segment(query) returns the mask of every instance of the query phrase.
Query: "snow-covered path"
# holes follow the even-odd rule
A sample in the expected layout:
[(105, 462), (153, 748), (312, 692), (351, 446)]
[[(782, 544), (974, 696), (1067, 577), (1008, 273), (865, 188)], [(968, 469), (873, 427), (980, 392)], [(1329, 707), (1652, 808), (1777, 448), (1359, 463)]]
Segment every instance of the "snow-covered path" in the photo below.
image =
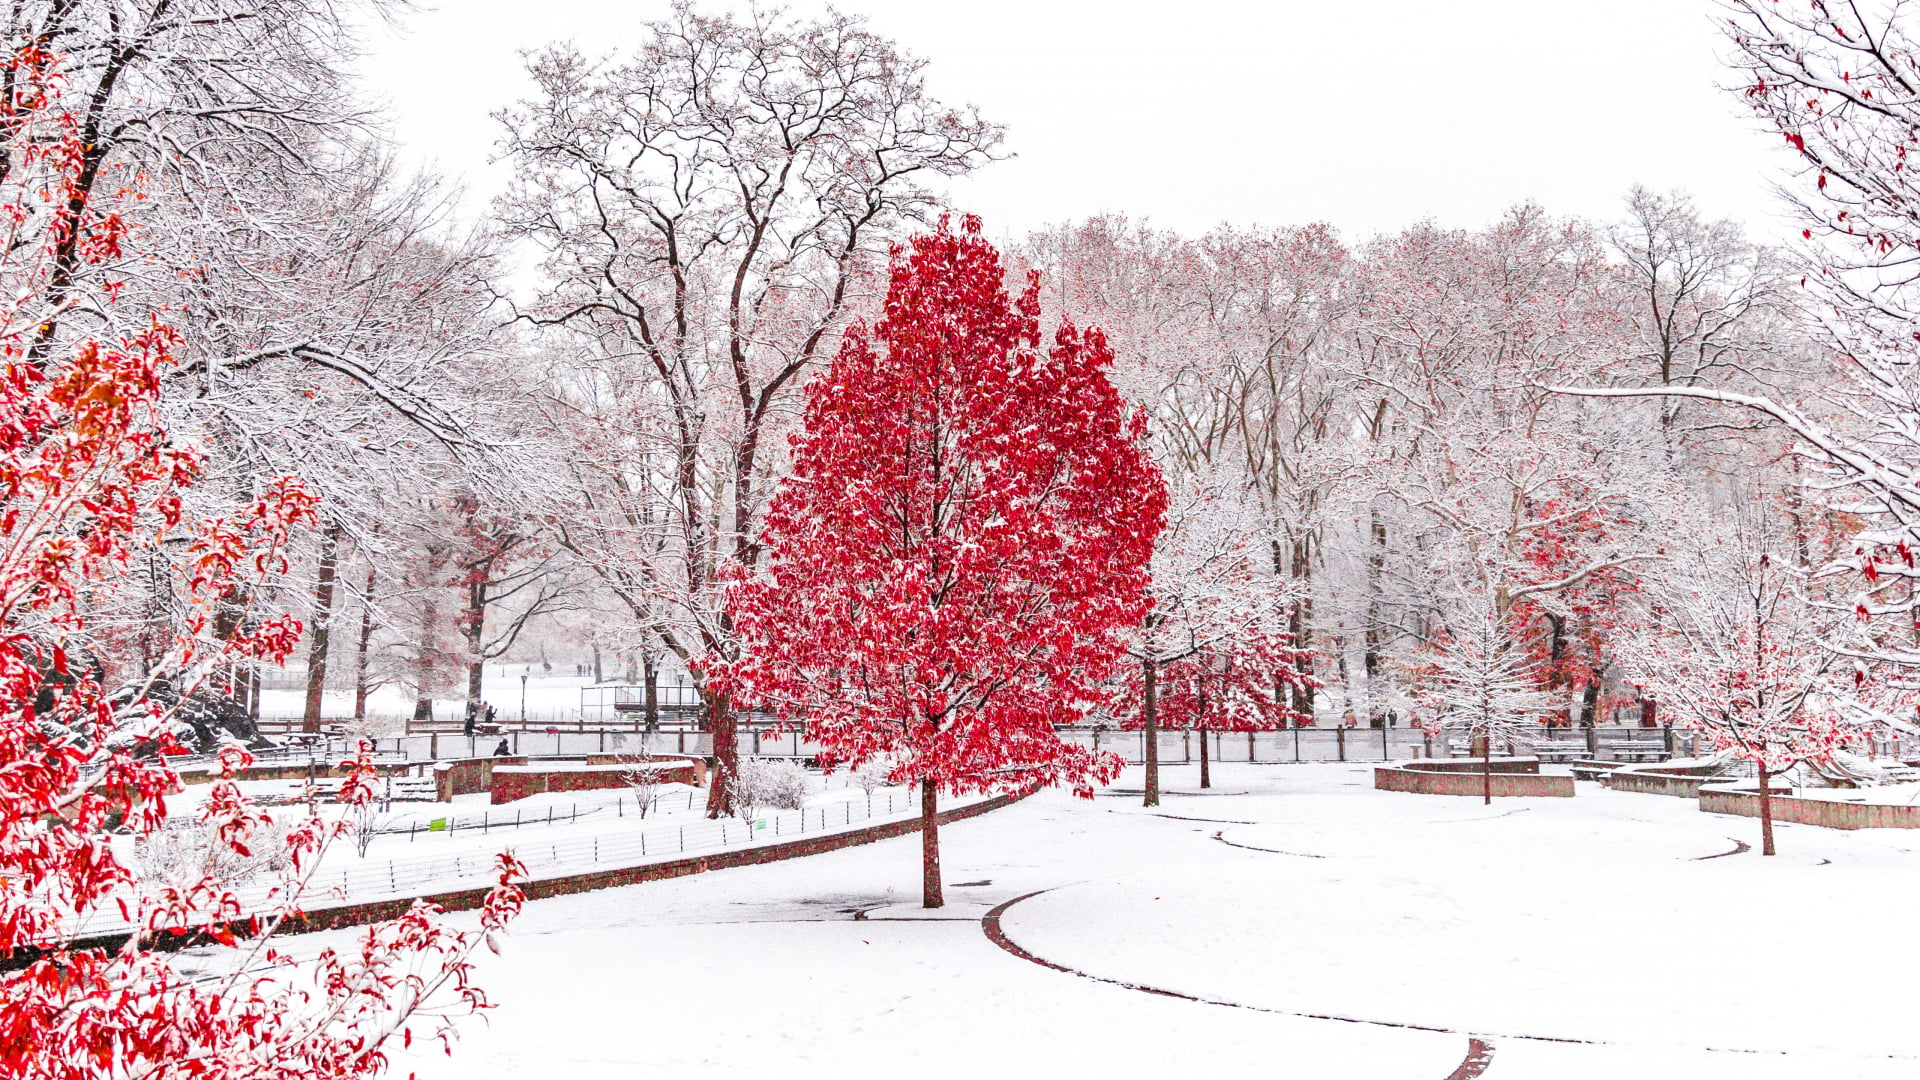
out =
[[(1755, 823), (1703, 814), (1683, 800), (1582, 789), (1577, 799), (1477, 801), (1373, 792), (1365, 767), (1221, 767), (1215, 795), (1171, 794), (1157, 815), (1120, 796), (1079, 802), (1051, 793), (943, 830), (950, 906), (933, 919), (913, 905), (919, 840), (909, 837), (811, 858), (534, 903), (516, 925), (502, 957), (485, 959), (480, 977), (500, 1007), (485, 1025), (470, 1023), (453, 1059), (408, 1054), (396, 1064), (429, 1080), (557, 1075), (586, 1080), (648, 1072), (679, 1077), (905, 1075), (936, 1078), (1190, 1071), (1204, 1075), (1446, 1079), (1462, 1065), (1472, 1033), (1494, 1044), (1486, 1077), (1892, 1078), (1920, 1075), (1920, 1047), (1909, 1038), (1902, 912), (1920, 884), (1920, 835), (1783, 828), (1781, 857), (1725, 856)], [(1094, 976), (1084, 979), (1022, 959), (988, 940), (980, 921), (991, 907), (1027, 895), (997, 920), (1006, 938), (1037, 958)], [(1240, 1008), (1148, 993), (1119, 984), (1155, 987)]]

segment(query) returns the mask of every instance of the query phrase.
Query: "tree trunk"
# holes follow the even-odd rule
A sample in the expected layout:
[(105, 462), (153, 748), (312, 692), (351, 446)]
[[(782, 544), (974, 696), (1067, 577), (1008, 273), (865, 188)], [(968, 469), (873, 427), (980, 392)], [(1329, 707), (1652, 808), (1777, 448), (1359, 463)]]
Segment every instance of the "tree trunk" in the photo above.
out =
[(422, 600), (420, 630), (416, 663), (417, 694), (413, 716), (414, 723), (427, 723), (433, 719), (433, 690), (437, 665), (439, 619), (438, 606), (433, 589), (429, 588)]
[(333, 611), (339, 535), (339, 527), (330, 524), (322, 533), (312, 618), (306, 689), (301, 731), (315, 735), (320, 731), (330, 640), (330, 627)]
[(652, 656), (643, 656), (645, 685), (644, 696), (644, 714), (645, 726), (650, 729), (658, 726), (658, 683), (659, 669)]
[(1144, 797), (1143, 806), (1154, 807), (1160, 804), (1158, 751), (1157, 744), (1157, 661), (1152, 658), (1142, 661), (1144, 684), (1142, 719), (1143, 719)]
[(1761, 830), (1762, 834), (1762, 856), (1774, 856), (1775, 850), (1770, 785), (1770, 775), (1764, 764), (1758, 764)]
[(735, 724), (728, 697), (724, 694), (712, 694), (703, 689), (701, 693), (706, 707), (706, 726), (711, 735), (713, 765), (709, 779), (710, 785), (706, 816), (715, 819), (731, 816), (734, 811), (732, 785), (738, 769), (738, 750)]
[(246, 670), (244, 677), (245, 696), (249, 731), (257, 736), (262, 704), (262, 677), (260, 669), (256, 666), (250, 665)]
[(1366, 695), (1369, 726), (1384, 726), (1383, 711), (1380, 706), (1382, 684), (1384, 680), (1382, 654), (1385, 644), (1384, 620), (1379, 602), (1383, 591), (1384, 565), (1387, 541), (1387, 526), (1378, 509), (1370, 510), (1372, 544), (1367, 561), (1368, 599), (1367, 625), (1364, 636), (1364, 667), (1367, 689)]
[(921, 817), (923, 845), (923, 907), (930, 909), (942, 907), (944, 902), (940, 866), (937, 807), (937, 784), (932, 778), (921, 781)]
[(1302, 678), (1296, 692), (1297, 709), (1310, 720), (1315, 715), (1316, 691), (1312, 684), (1312, 601), (1309, 595), (1313, 536), (1308, 532), (1293, 542), (1290, 569), (1291, 575), (1300, 591), (1300, 598), (1293, 606), (1290, 616), (1291, 645), (1298, 650), (1295, 668)]
[(1200, 738), (1200, 788), (1205, 789), (1210, 788), (1210, 763), (1209, 730), (1202, 728), (1198, 731)]
[(465, 614), (464, 625), (467, 648), (467, 681), (466, 704), (467, 714), (476, 717), (484, 716), (483, 695), (484, 664), (486, 659), (484, 634), (486, 609), (488, 605), (488, 587), (483, 581), (469, 585), (468, 609)]
[(1483, 766), (1483, 805), (1491, 805), (1491, 739), (1489, 735), (1483, 735), (1476, 738), (1478, 743)]
[(369, 683), (368, 675), (370, 654), (370, 641), (373, 628), (371, 607), (373, 592), (376, 583), (375, 570), (370, 566), (367, 574), (366, 589), (363, 599), (355, 671), (354, 716), (355, 721), (365, 720)]

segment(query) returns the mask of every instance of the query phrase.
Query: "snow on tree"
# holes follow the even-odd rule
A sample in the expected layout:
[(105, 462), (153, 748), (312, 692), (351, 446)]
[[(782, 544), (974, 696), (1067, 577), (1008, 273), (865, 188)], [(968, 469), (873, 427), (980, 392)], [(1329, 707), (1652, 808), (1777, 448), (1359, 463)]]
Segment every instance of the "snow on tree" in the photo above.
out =
[(1626, 653), (1629, 675), (1644, 686), (1669, 719), (1705, 733), (1715, 747), (1754, 764), (1759, 777), (1763, 855), (1774, 855), (1770, 778), (1798, 762), (1825, 762), (1843, 745), (1851, 724), (1837, 703), (1838, 691), (1867, 691), (1867, 686), (1849, 687), (1855, 670), (1824, 644), (1818, 609), (1806, 597), (1807, 575), (1796, 567), (1790, 543), (1748, 508), (1727, 537), (1711, 535), (1661, 568), (1641, 632)]
[(1491, 753), (1496, 741), (1532, 741), (1554, 699), (1542, 689), (1540, 675), (1489, 597), (1457, 618), (1446, 634), (1433, 644), (1426, 664), (1416, 672), (1415, 696), (1430, 730), (1467, 737), (1472, 751), (1482, 758), (1483, 801), (1491, 803)]
[[(1912, 331), (1920, 312), (1920, 293), (1911, 270), (1911, 254), (1920, 243), (1920, 187), (1907, 164), (1920, 134), (1920, 84), (1913, 73), (1920, 54), (1909, 5), (1784, 5), (1757, 0), (1729, 0), (1727, 31), (1742, 78), (1741, 97), (1799, 159), (1799, 182), (1786, 196), (1802, 228), (1794, 260), (1805, 290), (1806, 319), (1832, 360), (1821, 377), (1756, 385), (1616, 386), (1594, 381), (1559, 389), (1593, 397), (1668, 397), (1717, 402), (1767, 417), (1798, 439), (1806, 490), (1828, 509), (1865, 525), (1841, 527), (1853, 536), (1806, 584), (1808, 599), (1842, 617), (1825, 620), (1825, 645), (1846, 659), (1882, 669), (1875, 677), (1910, 687), (1920, 656), (1915, 548), (1920, 546), (1920, 432), (1914, 402), (1920, 399), (1920, 342)], [(1913, 712), (1905, 707), (1881, 718), (1912, 728)], [(1818, 523), (1802, 523), (1803, 542), (1819, 548)]]
[(555, 382), (569, 389), (556, 406), (555, 428), (577, 444), (565, 472), (581, 503), (565, 520), (562, 540), (633, 613), (635, 627), (690, 666), (703, 697), (721, 781), (712, 785), (709, 815), (723, 815), (735, 747), (731, 703), (713, 694), (702, 673), (735, 657), (735, 642), (722, 597), (732, 567), (752, 570), (761, 558), (761, 516), (782, 460), (781, 438), (809, 367), (831, 355), (852, 304), (883, 266), (888, 240), (934, 205), (928, 182), (964, 174), (992, 157), (1001, 129), (927, 94), (923, 62), (840, 13), (805, 22), (771, 10), (709, 17), (682, 0), (667, 19), (647, 25), (644, 44), (625, 58), (598, 64), (571, 47), (552, 47), (529, 58), (537, 96), (505, 114), (503, 153), (519, 173), (496, 211), (505, 232), (538, 244), (550, 284), (523, 314), (535, 325), (554, 327), (562, 361)]
[(1118, 760), (1059, 740), (1054, 727), (1080, 721), (1104, 700), (1129, 630), (1148, 612), (1149, 563), (1167, 500), (1159, 471), (1139, 447), (1145, 419), (1125, 407), (1104, 374), (1113, 357), (1101, 331), (1062, 324), (1045, 347), (1038, 315), (1039, 274), (1032, 274), (1017, 298), (1008, 297), (1001, 259), (970, 217), (956, 234), (946, 224), (896, 254), (883, 320), (851, 328), (833, 364), (809, 387), (805, 432), (794, 439), (792, 474), (782, 485), (767, 515), (768, 574), (734, 589), (730, 606), (745, 652), (727, 678), (746, 697), (804, 724), (829, 761), (855, 768), (884, 755), (893, 761), (891, 780), (921, 784), (924, 905), (942, 906), (936, 805), (940, 794), (1066, 785), (1083, 795), (1118, 772)]
[(1142, 729), (1144, 744), (1144, 806), (1160, 805), (1158, 733), (1163, 726), (1201, 729), (1201, 787), (1210, 787), (1210, 749), (1204, 733), (1209, 730), (1261, 730), (1311, 720), (1285, 703), (1297, 699), (1309, 664), (1302, 662), (1284, 626), (1297, 597), (1265, 567), (1268, 550), (1258, 508), (1240, 483), (1213, 478), (1209, 481), (1188, 480), (1170, 501), (1167, 526), (1159, 535), (1152, 561), (1151, 607), (1126, 648), (1132, 660), (1116, 712), (1124, 727)]
[[(275, 950), (271, 937), (295, 913), (324, 846), (342, 830), (313, 813), (285, 829), (286, 862), (265, 905), (244, 911), (232, 891), (234, 863), (202, 852), (203, 875), (182, 885), (177, 860), (155, 881), (119, 856), (107, 829), (123, 825), (139, 844), (167, 825), (165, 797), (179, 782), (165, 762), (186, 700), (226, 665), (284, 659), (299, 637), (295, 620), (246, 609), (283, 581), (292, 536), (315, 523), (315, 500), (293, 477), (279, 477), (233, 516), (193, 519), (183, 509), (202, 462), (162, 421), (161, 385), (179, 337), (154, 314), (133, 321), (134, 334), (53, 339), (46, 328), (74, 306), (108, 309), (119, 291), (103, 268), (135, 252), (123, 206), (105, 195), (133, 178), (102, 177), (83, 125), (66, 106), (55, 59), (29, 43), (0, 65), (11, 92), (0, 99), (6, 169), (0, 199), (10, 221), (45, 214), (51, 219), (0, 254), (0, 364), (0, 624), (0, 948), (17, 966), (0, 977), (0, 1072), (11, 1077), (77, 1080), (114, 1076), (375, 1076), (389, 1038), (411, 1039), (410, 1018), (444, 990), (458, 1011), (487, 1004), (469, 978), (469, 955), (517, 910), (516, 862), (503, 856), (477, 932), (447, 930), (421, 902), (399, 918), (368, 928), (350, 953), (328, 948), (304, 964)], [(126, 629), (109, 618), (147, 554), (164, 545), (181, 548), (176, 615), (166, 647), (140, 670), (124, 665)], [(236, 859), (248, 859), (255, 836), (268, 843), (267, 822), (229, 778), (248, 755), (230, 749), (197, 818)], [(156, 942), (174, 931), (206, 933), (217, 975), (194, 979)], [(117, 948), (84, 947), (72, 937), (93, 913), (122, 916), (136, 928)], [(349, 806), (372, 800), (371, 765), (359, 758), (341, 789)]]

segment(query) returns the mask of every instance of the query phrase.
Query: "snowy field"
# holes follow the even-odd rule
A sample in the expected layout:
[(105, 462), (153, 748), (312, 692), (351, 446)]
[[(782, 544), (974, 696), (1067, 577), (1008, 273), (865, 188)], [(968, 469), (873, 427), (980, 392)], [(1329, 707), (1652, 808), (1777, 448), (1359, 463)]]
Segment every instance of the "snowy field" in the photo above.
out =
[[(1479, 801), (1372, 791), (1366, 766), (1217, 766), (1214, 794), (1193, 793), (1193, 769), (1168, 770), (1173, 788), (1157, 814), (1138, 807), (1138, 770), (1090, 804), (1053, 793), (942, 830), (950, 906), (931, 920), (917, 906), (917, 836), (799, 860), (531, 903), (498, 957), (484, 957), (480, 980), (500, 1007), (483, 1023), (469, 1022), (454, 1057), (402, 1054), (395, 1070), (429, 1080), (669, 1077), (909, 1075), (921, 1077), (1181, 1075), (1445, 1079), (1461, 1066), (1472, 1035), (1494, 1045), (1487, 1078), (1909, 1078), (1920, 1074), (1920, 1045), (1913, 1042), (1905, 912), (1920, 889), (1920, 833), (1780, 827), (1781, 857), (1726, 853), (1757, 839), (1754, 820), (1701, 814), (1689, 800), (1581, 787), (1577, 799)], [(990, 942), (980, 920), (992, 906), (1037, 892), (1004, 911), (1005, 936), (1034, 956), (1094, 978), (1036, 965)], [(289, 939), (303, 953), (341, 934)], [(1143, 993), (1159, 987), (1205, 1001)]]

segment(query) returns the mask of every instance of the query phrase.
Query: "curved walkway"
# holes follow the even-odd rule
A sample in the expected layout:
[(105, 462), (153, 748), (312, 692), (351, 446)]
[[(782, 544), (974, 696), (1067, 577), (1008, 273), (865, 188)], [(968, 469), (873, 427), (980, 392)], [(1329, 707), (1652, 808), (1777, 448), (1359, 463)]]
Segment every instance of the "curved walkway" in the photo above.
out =
[[(1472, 1080), (1483, 1075), (1492, 1066), (1496, 1038), (1535, 1043), (1604, 1047), (1623, 1045), (1615, 1040), (1509, 1032), (1468, 1031), (1448, 1027), (1363, 1016), (1284, 1009), (1200, 995), (1093, 973), (1043, 957), (1014, 941), (1004, 926), (1004, 915), (1020, 903), (1056, 891), (1057, 887), (1032, 891), (1002, 902), (990, 910), (981, 920), (983, 933), (994, 945), (1015, 957), (1054, 971), (1147, 994), (1215, 1006), (1290, 1017), (1403, 1030), (1458, 1035), (1468, 1038), (1468, 1052), (1461, 1065), (1444, 1080)], [(1234, 848), (1303, 858), (1326, 859), (1330, 856), (1273, 849), (1227, 840), (1221, 830), (1211, 834), (1210, 839)], [(1701, 1046), (1701, 1050), (1716, 1053), (1784, 1057), (1793, 1057), (1790, 1051), (1723, 1046)], [(1281, 823), (1183, 817), (1158, 812), (1141, 815), (1177, 820), (1239, 825), (1256, 825)], [(1700, 861), (1744, 854), (1752, 850), (1746, 842), (1728, 837), (1735, 846), (1732, 850), (1691, 858)], [(1920, 1060), (1920, 1055), (1893, 1054), (1881, 1055), (1891, 1060)], [(1518, 809), (1482, 818), (1463, 820), (1487, 820), (1522, 812)]]
[[(993, 944), (1019, 958), (1046, 968), (1093, 981), (1159, 996), (1218, 1006), (1292, 1017), (1443, 1034), (1463, 1034), (1446, 1028), (1408, 1023), (1326, 1014), (1299, 1012), (1215, 999), (1096, 975), (1039, 957), (1014, 942), (1006, 933), (1002, 924), (1003, 914), (1017, 904), (1050, 891), (1042, 889), (1005, 901), (988, 912), (981, 921), (983, 932)], [(1446, 1080), (1471, 1080), (1482, 1075), (1493, 1059), (1493, 1044), (1477, 1037), (1470, 1037), (1467, 1056), (1462, 1063)]]

